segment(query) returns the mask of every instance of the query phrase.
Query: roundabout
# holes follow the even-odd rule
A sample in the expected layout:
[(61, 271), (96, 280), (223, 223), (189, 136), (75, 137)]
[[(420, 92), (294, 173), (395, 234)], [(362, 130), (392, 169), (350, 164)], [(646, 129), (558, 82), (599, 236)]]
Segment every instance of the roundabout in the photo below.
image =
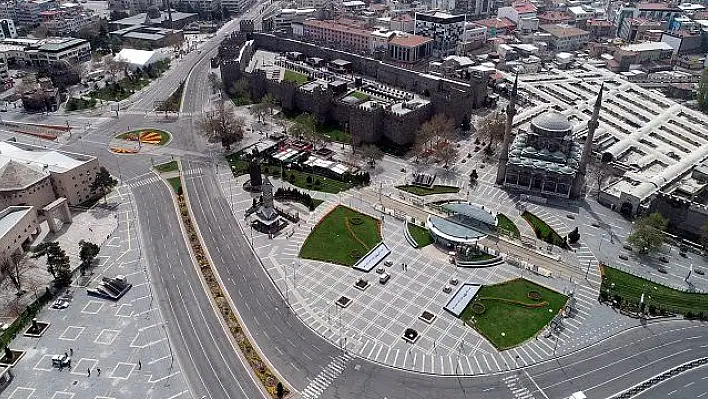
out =
[(119, 154), (137, 154), (144, 151), (148, 151), (156, 146), (166, 146), (172, 141), (172, 134), (164, 130), (152, 128), (139, 129), (133, 130), (115, 135), (109, 144), (109, 150), (114, 153)]

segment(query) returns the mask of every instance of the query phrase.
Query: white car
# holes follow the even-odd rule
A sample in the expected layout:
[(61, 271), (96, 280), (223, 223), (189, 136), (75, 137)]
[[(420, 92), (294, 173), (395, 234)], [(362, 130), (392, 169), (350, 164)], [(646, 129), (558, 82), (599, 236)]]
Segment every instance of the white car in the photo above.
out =
[(69, 307), (69, 302), (65, 300), (59, 299), (58, 299), (52, 304), (52, 308), (57, 309), (65, 309)]

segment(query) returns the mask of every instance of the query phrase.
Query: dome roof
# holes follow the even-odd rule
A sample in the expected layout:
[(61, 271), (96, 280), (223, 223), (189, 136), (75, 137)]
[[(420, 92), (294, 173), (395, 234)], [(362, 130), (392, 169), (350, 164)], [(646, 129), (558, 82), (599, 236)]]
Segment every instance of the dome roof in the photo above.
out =
[(531, 124), (533, 128), (551, 132), (568, 132), (572, 130), (572, 126), (567, 117), (564, 115), (555, 111), (549, 111), (538, 116), (531, 121)]

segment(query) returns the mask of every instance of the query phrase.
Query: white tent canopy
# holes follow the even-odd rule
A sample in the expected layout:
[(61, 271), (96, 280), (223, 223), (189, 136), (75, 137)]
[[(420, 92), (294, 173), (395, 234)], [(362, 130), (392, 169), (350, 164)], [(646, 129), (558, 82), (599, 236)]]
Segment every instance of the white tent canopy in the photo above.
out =
[(154, 63), (165, 59), (169, 59), (169, 55), (158, 51), (149, 51), (133, 49), (126, 49), (121, 50), (115, 57), (116, 61), (127, 63), (131, 69), (142, 68)]

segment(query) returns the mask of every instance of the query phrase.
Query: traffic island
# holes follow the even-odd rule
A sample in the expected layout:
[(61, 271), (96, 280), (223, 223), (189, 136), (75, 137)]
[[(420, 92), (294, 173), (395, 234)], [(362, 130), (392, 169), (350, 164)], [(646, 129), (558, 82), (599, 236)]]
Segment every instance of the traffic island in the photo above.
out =
[(213, 301), (219, 311), (220, 315), (229, 331), (234, 338), (242, 354), (265, 389), (272, 398), (286, 397), (290, 392), (279, 379), (274, 372), (263, 359), (252, 343), (241, 325), (237, 316), (233, 310), (223, 291), (202, 244), (195, 226), (192, 221), (190, 211), (185, 196), (181, 192), (177, 196), (177, 205), (183, 227), (194, 257), (199, 267), (203, 280), (208, 288)]
[(50, 324), (49, 322), (39, 321), (36, 318), (32, 320), (32, 324), (27, 329), (23, 335), (29, 337), (37, 338), (41, 337), (48, 328), (49, 328)]
[(111, 141), (109, 145), (109, 150), (114, 153), (121, 154), (135, 154), (153, 149), (156, 146), (164, 146), (170, 143), (172, 139), (171, 133), (158, 129), (147, 128), (145, 129), (139, 129), (121, 133), (115, 136)]

